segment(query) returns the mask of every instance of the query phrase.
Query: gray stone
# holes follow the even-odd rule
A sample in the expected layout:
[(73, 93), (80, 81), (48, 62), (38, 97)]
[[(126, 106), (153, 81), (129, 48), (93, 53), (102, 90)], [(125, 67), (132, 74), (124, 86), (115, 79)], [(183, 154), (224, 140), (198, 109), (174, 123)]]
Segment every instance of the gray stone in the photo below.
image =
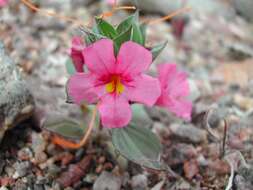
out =
[(92, 2), (92, 0), (77, 0), (73, 1), (69, 0), (55, 0), (53, 1), (40, 1), (40, 5), (44, 7), (48, 7), (53, 8), (57, 10), (62, 10), (66, 11), (66, 10), (70, 11), (73, 6), (73, 8), (84, 7)]
[(192, 189), (189, 183), (186, 181), (182, 179), (183, 180), (178, 180), (175, 185), (177, 187), (174, 189)]
[(244, 17), (252, 22), (253, 20), (253, 1), (251, 0), (234, 0), (232, 1), (235, 8), (237, 12), (238, 12)]
[(16, 162), (14, 165), (15, 170), (16, 170), (13, 176), (14, 179), (16, 179), (20, 177), (24, 177), (29, 171), (29, 170), (31, 167), (31, 163), (28, 161), (24, 161), (26, 162)]
[(174, 124), (170, 126), (170, 131), (171, 129), (172, 134), (175, 138), (179, 138), (181, 140), (186, 142), (197, 143), (206, 142), (207, 140), (207, 132), (201, 129), (197, 128), (192, 125), (182, 125)]
[(237, 184), (237, 186), (239, 186), (243, 184), (246, 186), (252, 187), (251, 188), (252, 190), (253, 184), (253, 166), (251, 165), (243, 165), (239, 167), (238, 172), (237, 170), (238, 176), (237, 174), (238, 180), (235, 182), (239, 182)]
[(251, 190), (253, 187), (250, 182), (247, 181), (244, 177), (240, 175), (236, 175), (234, 179), (235, 186), (237, 190)]
[(4, 48), (2, 43), (0, 41), (0, 142), (4, 135), (5, 131), (15, 126), (20, 122), (26, 119), (31, 116), (34, 109), (34, 102), (33, 97), (27, 87), (24, 81), (21, 76), (21, 74), (18, 70), (16, 66), (13, 62), (5, 53)]
[(0, 190), (7, 190), (9, 189), (3, 186), (1, 188), (0, 186)]
[(4, 169), (5, 174), (6, 173), (8, 177), (12, 177), (15, 171), (15, 169), (13, 167), (9, 166), (5, 166)]
[(150, 12), (154, 12), (166, 15), (171, 12), (175, 11), (179, 9), (183, 6), (187, 6), (191, 7), (191, 13), (199, 13), (220, 15), (225, 17), (230, 18), (235, 15), (234, 10), (225, 3), (219, 0), (204, 0), (206, 1), (200, 0), (186, 0), (188, 1), (182, 0), (173, 1), (163, 0), (156, 1), (154, 0), (121, 0), (122, 2), (129, 3), (136, 2), (135, 4), (139, 9)]
[(191, 160), (189, 159), (196, 158), (197, 156), (197, 151), (193, 145), (192, 144), (180, 143), (174, 143), (176, 144), (172, 144), (169, 149), (166, 149), (165, 156), (165, 161), (168, 165), (173, 166), (180, 165), (178, 164), (182, 164), (187, 160)]
[(46, 143), (43, 137), (42, 138), (42, 134), (38, 133), (34, 133), (36, 132), (32, 133), (32, 148), (34, 153), (40, 153), (44, 151), (45, 151), (46, 147)]
[(15, 184), (15, 186), (11, 189), (14, 190), (28, 190), (31, 188), (28, 188), (27, 184), (20, 179), (21, 180), (16, 181)]
[(144, 190), (147, 189), (148, 185), (148, 180), (146, 175), (141, 174), (139, 175), (133, 176), (132, 179), (131, 184), (132, 188), (138, 190), (136, 189), (140, 190)]
[(117, 176), (116, 176), (111, 173), (105, 171), (101, 173), (101, 174), (95, 182), (93, 188), (93, 190), (120, 190), (122, 182), (121, 178)]
[(34, 186), (34, 190), (44, 190), (44, 186), (41, 184), (35, 184)]

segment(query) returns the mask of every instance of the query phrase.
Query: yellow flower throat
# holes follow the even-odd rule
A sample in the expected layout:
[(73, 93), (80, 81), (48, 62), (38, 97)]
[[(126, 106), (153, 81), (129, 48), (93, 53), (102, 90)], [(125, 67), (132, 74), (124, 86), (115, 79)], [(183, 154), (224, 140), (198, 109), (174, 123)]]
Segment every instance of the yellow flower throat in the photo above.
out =
[(124, 87), (122, 83), (121, 84), (120, 76), (114, 75), (111, 78), (111, 82), (107, 83), (106, 86), (106, 91), (109, 93), (114, 93), (119, 94), (123, 92), (124, 91)]

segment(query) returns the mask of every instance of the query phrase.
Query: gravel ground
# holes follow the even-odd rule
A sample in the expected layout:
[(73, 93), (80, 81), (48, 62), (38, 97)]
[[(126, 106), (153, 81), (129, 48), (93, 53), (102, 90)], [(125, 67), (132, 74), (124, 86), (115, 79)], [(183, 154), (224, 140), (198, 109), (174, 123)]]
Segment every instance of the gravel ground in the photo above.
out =
[[(95, 134), (87, 146), (78, 150), (69, 150), (61, 148), (50, 141), (50, 134), (46, 131), (41, 129), (40, 124), (44, 118), (55, 113), (79, 118), (80, 114), (77, 107), (65, 103), (65, 91), (64, 87), (68, 77), (65, 67), (65, 62), (68, 58), (67, 51), (70, 45), (72, 35), (78, 32), (75, 25), (49, 17), (42, 16), (29, 10), (18, 1), (13, 1), (10, 6), (0, 10), (0, 39), (4, 44), (7, 52), (21, 70), (36, 102), (36, 110), (33, 117), (23, 122), (13, 129), (7, 132), (0, 147), (0, 189), (26, 190), (89, 189), (101, 190), (110, 189), (150, 189), (154, 190), (165, 189), (175, 189), (180, 190), (187, 189), (215, 190), (225, 189), (228, 183), (232, 168), (235, 173), (233, 177), (233, 188), (238, 190), (253, 189), (252, 177), (253, 145), (253, 54), (253, 25), (239, 16), (227, 19), (222, 16), (191, 12), (188, 17), (175, 19), (171, 22), (164, 22), (148, 28), (148, 45), (168, 40), (168, 46), (155, 62), (152, 68), (154, 72), (156, 64), (164, 62), (176, 62), (181, 69), (189, 73), (193, 106), (192, 121), (186, 123), (161, 109), (152, 109), (146, 108), (147, 116), (146, 120), (151, 122), (153, 131), (158, 135), (163, 145), (163, 160), (174, 171), (169, 173), (150, 171), (127, 161), (117, 161), (108, 147), (109, 139), (105, 132), (101, 131)], [(86, 4), (81, 1), (71, 2), (66, 0), (62, 3), (52, 3), (48, 0), (37, 5), (56, 10), (58, 13), (88, 21), (94, 16), (109, 9), (104, 2), (90, 2)], [(110, 20), (116, 24), (131, 12), (117, 12)], [(227, 124), (225, 148), (222, 142), (224, 138), (224, 118)], [(142, 19), (160, 16), (147, 14), (143, 10)]]

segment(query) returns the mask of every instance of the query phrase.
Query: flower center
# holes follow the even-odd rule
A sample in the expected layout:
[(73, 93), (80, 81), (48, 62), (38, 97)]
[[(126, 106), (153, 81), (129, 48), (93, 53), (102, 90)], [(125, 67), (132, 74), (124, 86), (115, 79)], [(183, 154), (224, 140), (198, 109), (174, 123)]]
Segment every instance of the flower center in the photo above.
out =
[(112, 75), (109, 83), (106, 84), (106, 91), (109, 93), (114, 93), (114, 92), (118, 94), (122, 93), (124, 91), (124, 87), (122, 83), (121, 82), (120, 76), (116, 75)]

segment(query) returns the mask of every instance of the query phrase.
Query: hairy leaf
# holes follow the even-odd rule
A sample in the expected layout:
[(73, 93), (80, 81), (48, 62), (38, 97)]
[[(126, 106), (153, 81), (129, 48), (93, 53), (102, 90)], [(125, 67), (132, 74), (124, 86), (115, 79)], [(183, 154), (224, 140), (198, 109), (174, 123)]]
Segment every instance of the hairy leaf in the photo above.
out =
[(83, 135), (85, 130), (81, 126), (80, 124), (73, 120), (69, 118), (56, 115), (52, 116), (51, 116), (44, 122), (43, 127), (45, 129), (53, 133), (54, 134), (59, 135), (65, 138), (76, 140), (77, 140), (81, 139)]
[(160, 144), (159, 140), (154, 133), (153, 133), (148, 129), (144, 127), (138, 127), (135, 125), (130, 125), (124, 128), (116, 129), (112, 129), (112, 141), (115, 148), (121, 155), (130, 160), (144, 167), (146, 167), (150, 169), (159, 170), (166, 170), (166, 166), (163, 165), (160, 161), (160, 156), (162, 148), (161, 144)]
[(137, 23), (139, 20), (139, 12), (137, 11), (136, 10), (135, 14), (131, 15), (120, 23), (117, 27), (116, 29), (119, 34), (122, 34), (120, 33), (124, 32), (130, 28), (128, 27), (130, 27), (134, 24), (132, 23)]
[(118, 36), (113, 40), (114, 42), (115, 55), (117, 55), (120, 48), (123, 43), (130, 40), (131, 36), (132, 27), (130, 26), (126, 31)]
[(106, 21), (101, 18), (96, 18), (96, 20), (97, 28), (101, 35), (105, 36), (111, 39), (114, 39), (118, 34), (116, 30), (115, 30), (113, 26)]
[(169, 41), (167, 41), (163, 43), (155, 46), (151, 48), (152, 55), (153, 57), (153, 61), (157, 58), (162, 51), (166, 46), (168, 42)]

